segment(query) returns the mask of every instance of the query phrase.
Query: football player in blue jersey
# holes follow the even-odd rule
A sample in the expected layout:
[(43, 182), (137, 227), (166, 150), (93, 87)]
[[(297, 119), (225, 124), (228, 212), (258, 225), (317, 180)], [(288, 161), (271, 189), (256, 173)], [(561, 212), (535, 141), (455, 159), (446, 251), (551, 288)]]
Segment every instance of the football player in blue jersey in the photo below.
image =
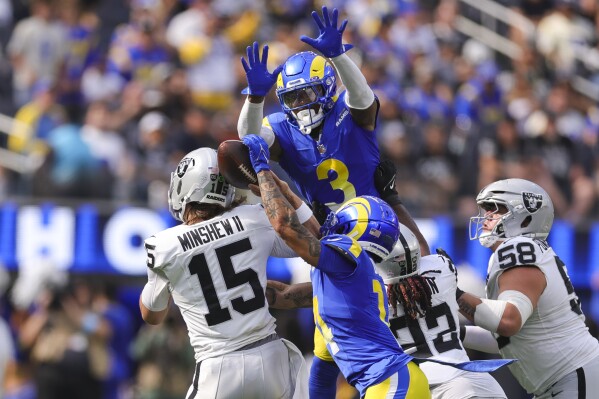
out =
[(375, 263), (387, 257), (399, 238), (399, 226), (397, 217), (391, 207), (383, 200), (370, 196), (359, 196), (346, 202), (336, 212), (329, 215), (321, 230), (323, 237), (321, 241), (300, 224), (294, 209), (279, 188), (275, 175), (271, 172), (268, 164), (269, 154), (267, 143), (258, 135), (247, 135), (243, 140), (249, 149), (253, 167), (257, 174), (261, 198), (269, 220), (277, 232), (294, 251), (312, 266), (313, 308), (315, 323), (325, 341), (328, 351), (348, 382), (358, 390), (362, 398), (415, 398), (422, 399), (431, 398), (426, 376), (397, 343), (388, 326), (388, 301), (382, 278), (375, 272)]
[[(315, 12), (311, 12), (320, 34), (315, 38), (301, 36), (301, 40), (317, 50), (321, 55), (308, 51), (298, 53), (288, 58), (285, 63), (270, 73), (267, 68), (268, 46), (264, 46), (262, 56), (257, 42), (247, 48), (247, 60), (242, 58), (241, 62), (246, 72), (248, 86), (244, 93), (248, 94), (238, 120), (238, 131), (240, 138), (256, 133), (264, 138), (270, 147), (271, 159), (278, 161), (308, 201), (323, 204), (334, 211), (341, 204), (359, 195), (369, 195), (384, 198), (394, 209), (400, 222), (416, 233), (424, 255), (429, 254), (429, 247), (412, 218), (399, 199), (395, 187), (395, 176), (392, 164), (380, 164), (380, 155), (376, 137), (376, 125), (379, 103), (360, 70), (345, 53), (354, 46), (342, 43), (342, 36), (347, 24), (345, 19), (338, 28), (338, 10), (328, 11), (327, 7), (322, 7), (322, 18)], [(276, 82), (276, 95), (283, 110), (263, 117), (264, 99)], [(345, 90), (337, 93), (336, 68)]]

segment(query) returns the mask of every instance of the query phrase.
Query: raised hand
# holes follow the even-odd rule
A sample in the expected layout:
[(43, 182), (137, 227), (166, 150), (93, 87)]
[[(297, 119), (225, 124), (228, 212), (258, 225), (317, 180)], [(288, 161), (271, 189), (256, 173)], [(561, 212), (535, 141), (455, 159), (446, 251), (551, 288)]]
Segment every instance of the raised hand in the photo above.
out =
[(267, 44), (263, 48), (262, 58), (260, 60), (260, 55), (258, 42), (254, 42), (252, 46), (247, 46), (247, 61), (241, 56), (241, 62), (246, 74), (246, 76), (248, 83), (248, 87), (242, 91), (243, 94), (247, 94), (264, 97), (270, 90), (276, 81), (278, 75), (282, 69), (283, 65), (278, 66), (271, 74), (267, 69), (268, 51), (269, 49)]
[(308, 44), (328, 58), (334, 58), (353, 48), (353, 44), (342, 44), (342, 36), (348, 22), (347, 20), (344, 20), (339, 28), (337, 28), (338, 16), (338, 10), (334, 8), (330, 17), (327, 7), (323, 5), (322, 10), (323, 17), (322, 21), (316, 10), (311, 13), (314, 20), (319, 30), (319, 35), (316, 39), (303, 35), (299, 39)]
[(265, 140), (261, 137), (257, 135), (253, 134), (249, 134), (242, 138), (243, 143), (248, 147), (249, 151), (250, 159), (256, 173), (265, 170), (270, 170), (269, 164), (268, 164), (270, 156), (269, 149), (267, 144)]

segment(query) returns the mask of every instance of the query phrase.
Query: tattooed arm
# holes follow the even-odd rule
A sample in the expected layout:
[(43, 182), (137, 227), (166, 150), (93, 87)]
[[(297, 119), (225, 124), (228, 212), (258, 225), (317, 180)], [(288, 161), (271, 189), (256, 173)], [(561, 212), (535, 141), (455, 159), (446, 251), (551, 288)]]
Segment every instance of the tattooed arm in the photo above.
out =
[(475, 310), (477, 305), (481, 303), (481, 299), (474, 295), (464, 292), (457, 298), (457, 302), (459, 306), (460, 313), (470, 321), (474, 323), (474, 316)]
[[(296, 211), (301, 207), (304, 203), (301, 198), (292, 191), (288, 183), (282, 180), (273, 172), (272, 176), (275, 182), (278, 186), (282, 194), (289, 202)], [(318, 237), (320, 236), (320, 225), (315, 216), (313, 214), (307, 221), (302, 224), (315, 236)], [(249, 187), (253, 194), (259, 197), (261, 196), (259, 186), (250, 183)]]
[(290, 248), (294, 250), (300, 257), (312, 266), (317, 266), (321, 250), (321, 242), (306, 227), (299, 223), (297, 216), (293, 207), (281, 192), (270, 170), (262, 170), (257, 174), (260, 193), (267, 217), (277, 233), (281, 236)]
[(304, 307), (312, 307), (312, 302), (313, 292), (311, 282), (301, 283), (289, 285), (275, 280), (267, 280), (266, 297), (270, 307), (277, 309), (292, 309)]

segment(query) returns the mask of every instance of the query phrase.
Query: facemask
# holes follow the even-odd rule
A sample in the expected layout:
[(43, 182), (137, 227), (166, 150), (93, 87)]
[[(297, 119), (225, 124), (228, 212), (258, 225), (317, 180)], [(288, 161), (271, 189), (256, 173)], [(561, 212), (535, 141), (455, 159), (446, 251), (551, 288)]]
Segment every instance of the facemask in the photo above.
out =
[(307, 108), (297, 112), (294, 115), (298, 123), (300, 131), (304, 134), (310, 134), (313, 128), (319, 126), (322, 122), (324, 115), (321, 108), (319, 108), (318, 112), (311, 108)]

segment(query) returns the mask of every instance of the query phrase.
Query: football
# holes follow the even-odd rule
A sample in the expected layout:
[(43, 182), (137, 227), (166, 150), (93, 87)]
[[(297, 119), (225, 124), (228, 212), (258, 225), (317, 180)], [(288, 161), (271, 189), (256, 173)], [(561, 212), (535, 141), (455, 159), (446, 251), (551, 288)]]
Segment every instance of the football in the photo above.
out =
[(258, 184), (257, 176), (252, 166), (248, 148), (239, 140), (226, 140), (219, 145), (217, 152), (217, 157), (220, 173), (229, 183), (235, 187), (243, 189), (248, 189), (248, 184)]

